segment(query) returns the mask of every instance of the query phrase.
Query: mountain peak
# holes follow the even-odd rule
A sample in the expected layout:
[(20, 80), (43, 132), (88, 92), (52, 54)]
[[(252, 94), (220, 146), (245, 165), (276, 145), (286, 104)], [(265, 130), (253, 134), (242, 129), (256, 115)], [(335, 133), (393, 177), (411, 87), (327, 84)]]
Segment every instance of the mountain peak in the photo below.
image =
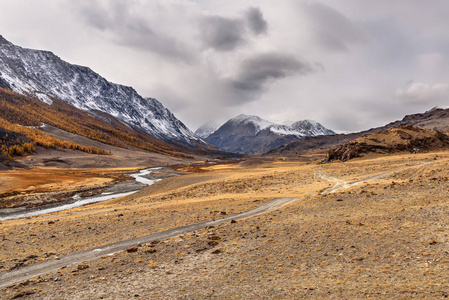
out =
[(10, 42), (6, 40), (3, 36), (4, 35), (0, 35), (0, 42), (5, 43), (3, 42), (8, 42), (8, 43)]
[(206, 138), (216, 131), (220, 126), (217, 122), (213, 121), (208, 121), (199, 127), (195, 132), (196, 135), (204, 139)]
[(309, 136), (334, 134), (334, 132), (325, 128), (317, 122), (312, 120), (307, 120), (296, 122), (291, 126), (274, 123), (253, 115), (240, 114), (227, 122), (215, 131), (206, 137), (206, 141), (216, 146), (221, 150), (245, 154), (261, 154), (269, 151), (275, 148), (303, 138)]
[(195, 135), (167, 109), (158, 101), (152, 98), (146, 100), (131, 87), (111, 83), (87, 67), (74, 65), (64, 61), (51, 52), (23, 48), (15, 45), (0, 36), (0, 87), (6, 88), (23, 95), (39, 98), (37, 94), (45, 94), (61, 100), (80, 109), (94, 113), (98, 111), (109, 114), (125, 122), (129, 125), (143, 131), (152, 136), (170, 143), (180, 143), (189, 147), (199, 145), (204, 145), (203, 141)]

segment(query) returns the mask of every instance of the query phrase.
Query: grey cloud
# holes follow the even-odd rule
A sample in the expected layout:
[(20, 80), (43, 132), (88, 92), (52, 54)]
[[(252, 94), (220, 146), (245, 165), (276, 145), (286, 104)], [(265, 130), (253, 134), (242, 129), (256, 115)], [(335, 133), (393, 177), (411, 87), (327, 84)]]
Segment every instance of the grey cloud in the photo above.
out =
[(89, 2), (89, 5), (82, 8), (84, 19), (91, 26), (107, 34), (111, 37), (114, 42), (130, 47), (136, 47), (142, 50), (152, 52), (165, 57), (177, 59), (185, 61), (190, 61), (193, 57), (184, 44), (175, 38), (163, 34), (150, 27), (146, 20), (132, 10), (133, 7), (127, 3), (119, 1), (110, 1), (106, 6), (102, 5), (97, 2)]
[(406, 101), (410, 104), (428, 104), (428, 105), (445, 103), (449, 97), (449, 83), (444, 83), (430, 84), (415, 82), (411, 82), (406, 89), (401, 88), (396, 90), (395, 95), (400, 98), (404, 99)]
[(248, 9), (245, 15), (248, 26), (252, 31), (254, 34), (258, 35), (262, 34), (266, 34), (268, 29), (268, 25), (267, 21), (263, 18), (263, 14), (259, 8), (251, 7), (252, 8)]
[(260, 9), (252, 7), (248, 9), (243, 18), (227, 18), (219, 16), (210, 16), (202, 17), (199, 23), (199, 29), (202, 42), (208, 47), (220, 51), (231, 51), (248, 42), (250, 32), (256, 35), (266, 34), (268, 29), (268, 23), (266, 22)]
[(235, 78), (229, 80), (228, 83), (234, 97), (231, 101), (235, 103), (247, 102), (253, 100), (265, 90), (267, 84), (271, 82), (295, 75), (307, 75), (317, 71), (318, 68), (314, 65), (300, 61), (293, 56), (284, 54), (272, 53), (267, 53), (252, 57), (243, 61)]
[(359, 43), (365, 40), (365, 37), (361, 30), (349, 19), (338, 11), (328, 6), (318, 2), (314, 2), (305, 7), (307, 14), (310, 19), (313, 30), (315, 31), (316, 37), (321, 44), (327, 48), (336, 51), (347, 51), (350, 45)]
[(209, 16), (202, 19), (200, 23), (200, 29), (201, 37), (203, 41), (207, 46), (219, 51), (229, 51), (234, 49), (239, 46), (245, 42), (245, 37), (244, 37), (246, 29), (242, 20), (225, 18), (217, 16)]

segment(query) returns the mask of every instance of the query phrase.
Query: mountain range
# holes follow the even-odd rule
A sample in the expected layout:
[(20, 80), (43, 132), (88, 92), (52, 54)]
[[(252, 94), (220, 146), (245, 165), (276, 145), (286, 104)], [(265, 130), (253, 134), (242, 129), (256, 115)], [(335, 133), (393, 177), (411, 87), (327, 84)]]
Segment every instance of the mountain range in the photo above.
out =
[(245, 154), (262, 154), (273, 149), (310, 136), (325, 135), (331, 135), (336, 133), (326, 128), (316, 121), (306, 120), (293, 123), (291, 126), (272, 123), (257, 116), (252, 116), (243, 114), (231, 119), (214, 131), (214, 127), (210, 123), (202, 126), (195, 133), (203, 135), (204, 140), (223, 151)]
[(64, 61), (51, 52), (23, 48), (15, 45), (0, 36), (0, 87), (8, 89), (18, 93), (38, 99), (47, 104), (52, 104), (51, 97), (59, 99), (79, 109), (87, 111), (95, 115), (106, 113), (121, 120), (127, 124), (165, 142), (177, 145), (181, 144), (193, 148), (206, 146), (203, 140), (192, 132), (156, 99), (141, 97), (132, 87), (111, 83), (87, 67), (74, 65)]
[(380, 127), (373, 128), (364, 131), (346, 134), (341, 134), (322, 136), (308, 137), (300, 141), (296, 141), (286, 145), (281, 146), (266, 153), (272, 155), (296, 156), (312, 152), (310, 151), (325, 152), (342, 144), (347, 143), (362, 136), (397, 127), (406, 126), (410, 126), (441, 131), (449, 131), (449, 109), (435, 107), (424, 113), (411, 114), (406, 116), (401, 120), (395, 121)]

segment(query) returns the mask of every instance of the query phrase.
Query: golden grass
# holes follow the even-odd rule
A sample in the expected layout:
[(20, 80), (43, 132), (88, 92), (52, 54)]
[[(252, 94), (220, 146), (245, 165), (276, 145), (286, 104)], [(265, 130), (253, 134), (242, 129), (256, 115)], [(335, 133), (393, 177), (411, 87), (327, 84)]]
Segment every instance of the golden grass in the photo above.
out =
[[(208, 171), (164, 180), (132, 196), (44, 216), (1, 222), (4, 238), (0, 243), (3, 250), (0, 257), (3, 272), (33, 253), (39, 257), (24, 264), (46, 259), (45, 253), (58, 256), (112, 242), (218, 217), (224, 212), (228, 214), (253, 208), (270, 199), (293, 195), (312, 195), (272, 213), (174, 238), (150, 247), (146, 246), (134, 254), (123, 253), (90, 263), (91, 267), (75, 276), (74, 283), (85, 284), (87, 289), (74, 291), (77, 298), (89, 297), (89, 289), (94, 288), (100, 293), (108, 291), (111, 297), (125, 296), (129, 284), (143, 297), (157, 291), (162, 298), (194, 297), (199, 298), (245, 298), (324, 298), (332, 295), (339, 298), (388, 297), (396, 298), (445, 296), (439, 292), (449, 289), (446, 272), (449, 263), (445, 241), (449, 230), (444, 218), (449, 208), (447, 184), (449, 173), (449, 152), (413, 155), (396, 155), (358, 159), (345, 163), (334, 163), (323, 165), (282, 162), (265, 162), (248, 168), (237, 165), (220, 168), (207, 167)], [(417, 165), (423, 162), (435, 162), (429, 166), (411, 168), (329, 195), (313, 195), (335, 183), (314, 176), (318, 172), (349, 182), (413, 165)], [(71, 284), (63, 281), (59, 286), (52, 282), (32, 284), (53, 296)], [(88, 281), (89, 277), (99, 274), (108, 278), (95, 283)], [(120, 277), (124, 285), (111, 286), (115, 279), (114, 274), (127, 274)], [(71, 275), (71, 269), (59, 271), (62, 278)], [(210, 236), (219, 236), (215, 243), (211, 243)]]

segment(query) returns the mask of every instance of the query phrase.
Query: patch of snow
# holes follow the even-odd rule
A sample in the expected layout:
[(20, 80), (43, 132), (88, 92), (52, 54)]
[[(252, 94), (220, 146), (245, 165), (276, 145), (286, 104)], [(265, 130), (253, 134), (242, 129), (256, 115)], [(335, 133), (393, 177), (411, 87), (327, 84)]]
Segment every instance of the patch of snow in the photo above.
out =
[(35, 96), (41, 101), (49, 105), (51, 105), (53, 102), (49, 96), (45, 94), (41, 93), (36, 93)]

